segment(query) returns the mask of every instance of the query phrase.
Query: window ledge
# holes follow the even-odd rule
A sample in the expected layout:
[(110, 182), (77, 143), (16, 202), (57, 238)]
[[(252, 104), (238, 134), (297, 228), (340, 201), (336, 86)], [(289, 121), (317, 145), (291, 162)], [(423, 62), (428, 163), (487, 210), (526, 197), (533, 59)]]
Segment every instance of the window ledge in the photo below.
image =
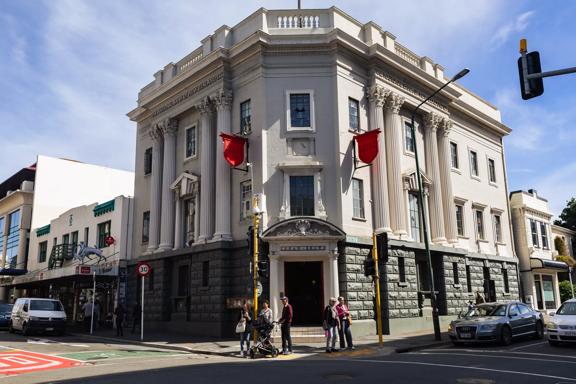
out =
[(496, 245), (501, 246), (506, 246), (507, 244), (508, 243), (500, 242), (496, 242)]
[(364, 131), (360, 129), (356, 130), (352, 129), (353, 128), (348, 128), (348, 132), (356, 135), (359, 134), (367, 133), (369, 131)]
[(397, 286), (400, 287), (406, 287), (408, 286), (408, 282), (397, 282)]
[(411, 152), (405, 149), (404, 151), (404, 155), (412, 157), (415, 157), (415, 153), (413, 152)]
[(191, 161), (196, 160), (198, 157), (197, 153), (196, 155), (188, 157), (186, 157), (183, 161), (183, 163), (187, 163)]
[(352, 217), (353, 222), (354, 221), (367, 222), (367, 219), (366, 218), (356, 217)]
[(505, 296), (509, 296), (512, 294), (509, 292), (502, 292), (502, 295)]
[(489, 185), (493, 187), (498, 188), (498, 184), (494, 182), (489, 181)]
[(489, 243), (489, 241), (485, 239), (475, 239), (479, 242), (484, 243)]
[(457, 289), (461, 289), (462, 287), (462, 285), (460, 284), (453, 284), (453, 288)]
[(145, 179), (146, 177), (150, 177), (152, 173), (152, 172), (148, 173), (145, 173), (144, 175)]
[(452, 167), (451, 170), (451, 171), (455, 173), (460, 174), (462, 173), (460, 169)]
[(469, 240), (469, 237), (467, 236), (461, 235), (456, 236), (460, 239)]
[(479, 176), (471, 175), (471, 177), (470, 175), (471, 179), (475, 180), (479, 182), (481, 182), (481, 178)]

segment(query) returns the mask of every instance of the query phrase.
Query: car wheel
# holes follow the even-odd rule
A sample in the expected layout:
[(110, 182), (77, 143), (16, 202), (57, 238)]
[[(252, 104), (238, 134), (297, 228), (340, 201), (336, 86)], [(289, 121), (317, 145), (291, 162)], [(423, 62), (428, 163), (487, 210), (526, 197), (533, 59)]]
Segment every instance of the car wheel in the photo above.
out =
[(552, 340), (548, 340), (549, 345), (552, 346), (560, 346), (560, 342)]
[(28, 336), (30, 335), (30, 331), (27, 323), (24, 323), (22, 327), (22, 333), (24, 336)]
[(511, 330), (508, 326), (504, 326), (501, 330), (500, 340), (502, 345), (507, 346), (511, 344), (512, 342), (512, 334)]
[(539, 340), (543, 339), (544, 335), (544, 328), (542, 322), (538, 321), (537, 320), (535, 327), (535, 329), (534, 338)]

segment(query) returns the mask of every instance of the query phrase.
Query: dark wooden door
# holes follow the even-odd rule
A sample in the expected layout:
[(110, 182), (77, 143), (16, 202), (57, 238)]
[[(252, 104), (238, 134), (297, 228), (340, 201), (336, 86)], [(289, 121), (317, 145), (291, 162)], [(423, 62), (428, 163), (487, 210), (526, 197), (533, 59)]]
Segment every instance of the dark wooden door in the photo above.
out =
[(320, 326), (322, 323), (322, 313), (324, 305), (323, 290), (323, 285), (322, 262), (285, 262), (284, 266), (285, 274), (285, 293), (289, 301), (293, 308), (293, 325), (301, 325)]

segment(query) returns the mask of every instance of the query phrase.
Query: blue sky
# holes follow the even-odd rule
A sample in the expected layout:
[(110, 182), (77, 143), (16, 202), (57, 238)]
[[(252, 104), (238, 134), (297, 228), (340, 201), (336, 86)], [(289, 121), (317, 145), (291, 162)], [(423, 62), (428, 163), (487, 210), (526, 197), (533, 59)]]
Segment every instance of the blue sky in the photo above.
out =
[[(63, 157), (124, 169), (134, 169), (135, 125), (124, 115), (135, 106), (138, 90), (151, 81), (155, 72), (171, 61), (175, 62), (200, 45), (200, 40), (223, 24), (232, 26), (261, 6), (270, 9), (296, 8), (297, 0), (253, 1), (223, 0), (212, 2), (180, 0), (0, 0), (0, 181), (34, 161), (37, 153)], [(576, 74), (546, 79), (544, 96), (528, 101), (521, 100), (516, 64), (519, 38), (527, 37), (529, 50), (540, 50), (544, 70), (576, 66), (576, 24), (573, 17), (576, 13), (576, 2), (567, 0), (528, 1), (490, 0), (412, 0), (375, 2), (371, 0), (317, 1), (302, 0), (303, 8), (326, 8), (334, 4), (362, 22), (373, 21), (397, 36), (398, 41), (420, 55), (428, 56), (445, 67), (448, 77), (466, 66), (472, 70), (460, 83), (501, 109), (503, 121), (515, 131), (505, 141), (510, 190), (536, 188), (541, 195), (548, 198), (553, 212), (559, 214), (568, 198), (576, 195), (576, 127)]]

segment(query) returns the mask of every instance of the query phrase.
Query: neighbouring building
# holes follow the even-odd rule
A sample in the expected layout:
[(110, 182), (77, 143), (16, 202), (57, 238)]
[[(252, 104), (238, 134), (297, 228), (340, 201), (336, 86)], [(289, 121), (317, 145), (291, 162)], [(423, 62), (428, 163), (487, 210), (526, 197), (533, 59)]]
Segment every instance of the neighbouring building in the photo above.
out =
[[(396, 37), (373, 22), (362, 23), (335, 7), (310, 10), (258, 10), (233, 27), (224, 25), (205, 38), (188, 56), (154, 73), (155, 80), (140, 91), (136, 108), (127, 114), (137, 125), (135, 196), (134, 258), (129, 267), (129, 298), (135, 304), (140, 294), (134, 269), (136, 262), (145, 260), (153, 266), (155, 279), (148, 289), (146, 319), (150, 325), (216, 336), (233, 334), (238, 304), (251, 297), (250, 258), (245, 235), (251, 223), (253, 193), (259, 195), (262, 209), (262, 259), (268, 262), (268, 277), (262, 279), (262, 299), (269, 299), (275, 316), (279, 316), (281, 295), (288, 295), (295, 309), (294, 326), (321, 325), (322, 309), (331, 296), (343, 295), (349, 302), (356, 334), (375, 332), (374, 283), (363, 274), (363, 263), (369, 255), (372, 231), (390, 233), (389, 256), (381, 266), (384, 328), (390, 334), (431, 328), (430, 290), (417, 194), (415, 148), (420, 154), (432, 246), (433, 268), (441, 318), (445, 322), (455, 317), (479, 291), (489, 300), (518, 299), (517, 263), (511, 237), (503, 138), (512, 131), (502, 123), (498, 109), (458, 84), (451, 84), (416, 114), (417, 134), (410, 134), (410, 113), (423, 99), (448, 81), (442, 66), (416, 54), (396, 41)], [(379, 129), (378, 154), (370, 167), (360, 168), (354, 136)], [(221, 133), (242, 137), (248, 141), (246, 162), (232, 169), (224, 157)]]
[(514, 191), (510, 193), (510, 204), (515, 246), (520, 266), (523, 300), (539, 310), (547, 312), (556, 310), (560, 304), (560, 298), (558, 282), (558, 274), (568, 270), (568, 264), (555, 260), (554, 242), (551, 230), (551, 221), (552, 215), (549, 209), (547, 200), (539, 196), (536, 190), (530, 189), (526, 191)]
[[(50, 283), (53, 289), (66, 286), (61, 278), (69, 273), (57, 272), (49, 266), (50, 257), (53, 251), (61, 248), (67, 237), (67, 244), (75, 243), (72, 229), (81, 224), (83, 219), (74, 224), (75, 206), (78, 211), (82, 211), (83, 205), (98, 202), (106, 202), (116, 195), (133, 196), (134, 173), (65, 159), (38, 156), (34, 166), (21, 171), (4, 182), (10, 191), (0, 203), (1, 208), (4, 200), (9, 201), (17, 197), (22, 200), (21, 209), (13, 207), (11, 213), (5, 217), (5, 230), (2, 237), (4, 244), (19, 244), (17, 251), (10, 251), (11, 246), (4, 247), (2, 263), (5, 267), (1, 272), (0, 289), (4, 300), (34, 294), (48, 295)], [(118, 214), (130, 204), (122, 202), (117, 203), (113, 200), (111, 204), (119, 204), (122, 208), (116, 207)], [(90, 236), (90, 246), (95, 246), (96, 226)], [(84, 238), (84, 227), (77, 228), (80, 241)], [(74, 278), (68, 278), (70, 292), (74, 291), (73, 282)], [(14, 240), (16, 231), (12, 228), (18, 228), (18, 240)], [(20, 221), (19, 226), (15, 225), (17, 215)], [(82, 218), (88, 214), (78, 212)], [(37, 248), (43, 242), (42, 251)], [(62, 229), (67, 224), (70, 230)], [(55, 228), (51, 228), (53, 219)]]
[[(553, 241), (554, 249), (559, 253), (557, 255), (568, 256), (576, 260), (576, 231), (557, 225), (551, 225), (551, 230)], [(560, 250), (555, 247), (555, 242), (557, 238), (561, 239), (566, 249)]]

